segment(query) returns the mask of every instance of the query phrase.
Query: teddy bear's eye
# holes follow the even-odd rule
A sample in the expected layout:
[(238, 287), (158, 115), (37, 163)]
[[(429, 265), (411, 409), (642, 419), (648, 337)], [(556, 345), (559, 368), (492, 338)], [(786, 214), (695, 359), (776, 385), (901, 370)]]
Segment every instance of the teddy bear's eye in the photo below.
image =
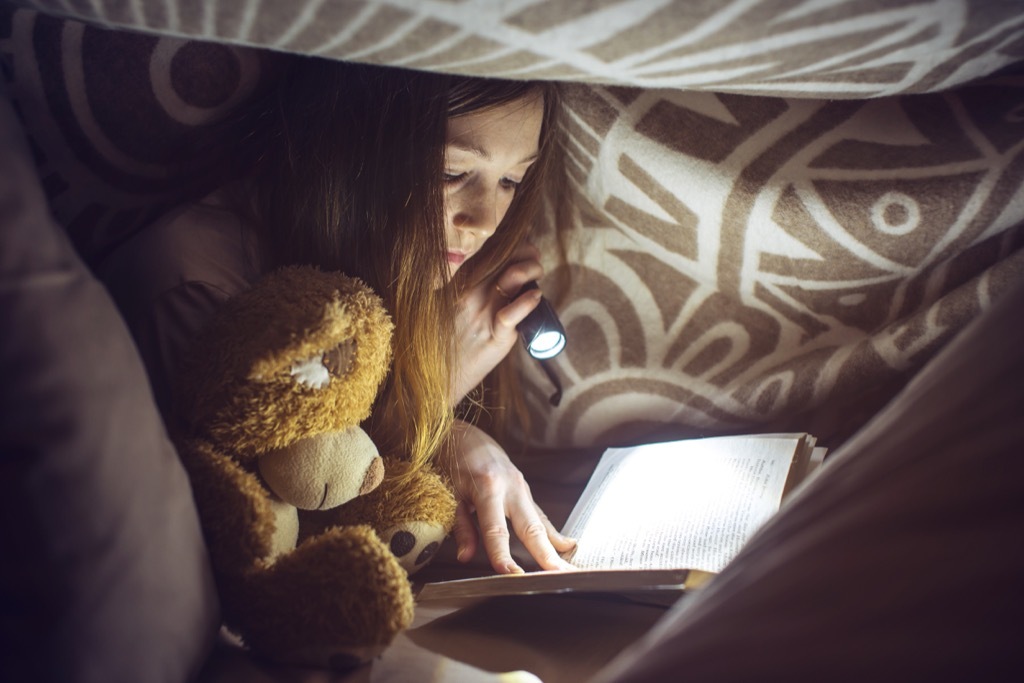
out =
[(324, 365), (320, 357), (316, 357), (293, 363), (290, 370), (290, 375), (299, 385), (314, 389), (322, 389), (328, 385), (330, 381), (330, 376)]
[(337, 346), (324, 354), (322, 358), (323, 365), (332, 376), (337, 377), (342, 377), (348, 374), (352, 368), (355, 356), (356, 346), (356, 341), (353, 339), (349, 339), (342, 342)]
[(290, 374), (300, 385), (315, 389), (322, 389), (329, 385), (331, 376), (338, 378), (344, 377), (351, 371), (354, 364), (356, 345), (355, 340), (350, 339), (342, 342), (334, 348), (318, 356), (294, 363), (291, 367)]

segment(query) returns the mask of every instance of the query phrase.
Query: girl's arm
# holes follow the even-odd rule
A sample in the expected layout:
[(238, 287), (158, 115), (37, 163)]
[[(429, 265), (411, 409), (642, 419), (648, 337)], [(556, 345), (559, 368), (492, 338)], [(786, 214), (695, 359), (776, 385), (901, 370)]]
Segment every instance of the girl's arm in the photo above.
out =
[[(522, 474), (499, 444), (481, 429), (457, 420), (450, 442), (450, 448), (440, 463), (454, 483), (459, 501), (454, 532), (460, 561), (467, 562), (475, 555), (481, 541), (492, 566), (498, 573), (515, 573), (524, 571), (513, 560), (510, 550), (510, 527), (542, 569), (570, 569), (571, 565), (560, 558), (558, 553), (570, 550), (576, 542), (559, 534), (536, 503)], [(452, 403), (456, 404), (507, 356), (518, 341), (517, 325), (538, 305), (541, 293), (536, 289), (515, 296), (524, 283), (540, 279), (543, 274), (539, 251), (531, 245), (523, 244), (510, 264), (492, 281), (484, 283), (467, 292), (460, 301), (457, 323), (457, 359), (456, 378), (452, 391)]]

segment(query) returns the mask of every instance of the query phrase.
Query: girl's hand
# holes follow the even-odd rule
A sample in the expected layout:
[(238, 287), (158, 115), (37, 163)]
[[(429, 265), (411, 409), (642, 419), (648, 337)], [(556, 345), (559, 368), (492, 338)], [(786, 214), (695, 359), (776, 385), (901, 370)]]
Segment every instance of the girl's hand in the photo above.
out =
[(452, 405), (459, 403), (512, 349), (518, 338), (516, 327), (539, 303), (542, 293), (534, 288), (511, 300), (525, 283), (540, 279), (543, 275), (539, 251), (532, 244), (524, 243), (517, 250), (511, 262), (496, 278), (484, 282), (465, 292), (458, 303), (456, 322), (456, 368), (451, 394)]
[[(457, 545), (457, 557), (460, 562), (469, 562), (477, 552), (481, 536), (485, 551), (494, 570), (499, 573), (522, 573), (523, 569), (513, 560), (510, 550), (509, 523), (519, 539), (543, 570), (573, 570), (573, 566), (559, 557), (559, 553), (571, 550), (576, 542), (560, 534), (534, 501), (527, 482), (498, 443), (477, 427), (457, 420), (451, 436), (451, 448), (439, 463), (448, 473), (455, 487), (458, 504), (453, 532)], [(472, 515), (474, 511), (477, 519), (475, 524)]]

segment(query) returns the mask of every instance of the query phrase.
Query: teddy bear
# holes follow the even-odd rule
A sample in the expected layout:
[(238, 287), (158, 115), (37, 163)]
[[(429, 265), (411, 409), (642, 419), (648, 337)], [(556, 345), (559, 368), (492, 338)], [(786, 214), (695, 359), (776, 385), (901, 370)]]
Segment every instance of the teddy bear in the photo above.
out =
[(181, 423), (175, 439), (190, 478), (216, 581), (224, 623), (255, 654), (276, 662), (347, 669), (376, 657), (412, 620), (414, 604), (409, 575), (426, 564), (454, 524), (455, 499), (447, 481), (428, 467), (413, 468), (399, 453), (381, 453), (360, 425), (368, 417), (390, 364), (392, 323), (379, 297), (358, 279), (301, 265), (275, 270), (223, 305), (187, 354), (177, 387), (176, 411)]

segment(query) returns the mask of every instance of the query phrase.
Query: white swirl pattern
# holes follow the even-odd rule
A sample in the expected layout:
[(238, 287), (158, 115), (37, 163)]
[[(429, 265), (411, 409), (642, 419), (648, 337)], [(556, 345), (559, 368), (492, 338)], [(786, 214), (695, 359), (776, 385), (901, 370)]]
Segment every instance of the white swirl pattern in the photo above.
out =
[(260, 78), (260, 66), (256, 57), (251, 51), (241, 50), (235, 52), (241, 73), (232, 90), (223, 97), (213, 106), (205, 107), (196, 105), (183, 99), (174, 86), (171, 79), (172, 65), (177, 55), (190, 43), (176, 39), (165, 38), (158, 41), (151, 56), (149, 74), (154, 95), (166, 113), (179, 123), (189, 126), (200, 126), (219, 119), (252, 94)]
[(110, 25), (358, 61), (496, 77), (538, 78), (647, 87), (830, 98), (859, 98), (948, 89), (1020, 60), (1024, 18), (1017, 0), (899, 0), (892, 2), (837, 2), (830, 0), (610, 0), (565, 3), (542, 0), (399, 0), (260, 2), (253, 0), (207, 0), (203, 2), (94, 0), (75, 4), (64, 0), (31, 0), (25, 4), (53, 13)]

